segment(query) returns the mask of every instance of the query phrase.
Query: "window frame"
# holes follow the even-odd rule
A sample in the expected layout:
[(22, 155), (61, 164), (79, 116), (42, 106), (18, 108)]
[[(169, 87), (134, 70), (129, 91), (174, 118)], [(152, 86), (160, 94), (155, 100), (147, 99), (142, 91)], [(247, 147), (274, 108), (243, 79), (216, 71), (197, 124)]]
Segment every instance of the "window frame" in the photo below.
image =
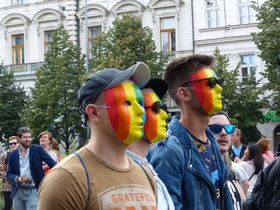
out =
[[(100, 35), (103, 31), (103, 27), (100, 23), (99, 25), (93, 25), (88, 27), (88, 41), (87, 39), (88, 51), (90, 52), (88, 52), (91, 58), (91, 51), (94, 45), (91, 44), (96, 42), (95, 39), (96, 37)], [(95, 27), (100, 27), (100, 31), (96, 36), (92, 37), (91, 36), (91, 31), (90, 29)]]
[[(217, 2), (219, 0), (211, 0), (215, 2), (213, 5), (209, 6), (208, 1), (210, 0), (206, 0), (206, 11), (207, 27), (209, 28), (213, 28), (220, 27), (221, 23), (221, 14), (220, 7)], [(210, 11), (213, 11), (214, 12), (214, 16), (215, 16), (212, 21), (213, 21), (214, 21), (215, 25), (214, 26), (210, 26), (209, 21), (210, 20), (211, 22), (211, 20), (208, 15)]]
[[(25, 63), (25, 51), (24, 53), (25, 48), (24, 43), (25, 39), (24, 41), (24, 34), (22, 33), (23, 34), (18, 34), (12, 35), (12, 65), (20, 65)], [(17, 36), (22, 36), (23, 40), (23, 44), (17, 45), (19, 44), (15, 44), (14, 46), (14, 41)], [(16, 63), (15, 60), (15, 49), (17, 49), (17, 55), (18, 57)], [(21, 55), (20, 51), (21, 53), (22, 51), (22, 57)]]
[[(245, 0), (248, 2), (242, 2), (242, 0), (238, 0), (238, 12), (239, 24), (248, 24), (255, 23), (256, 21), (256, 13), (252, 6), (255, 3), (251, 0)], [(241, 8), (245, 8), (245, 9), (246, 12), (244, 16), (241, 12), (242, 11)], [(245, 18), (245, 21), (242, 22), (242, 18)]]
[(13, 0), (12, 2), (13, 4), (11, 5), (24, 5), (25, 4), (25, 0)]
[[(169, 16), (167, 17), (161, 17), (159, 18), (160, 32), (160, 48), (162, 52), (167, 53), (176, 52), (176, 41), (177, 43), (176, 36), (176, 17), (174, 16)], [(173, 18), (174, 20), (174, 28), (162, 29), (162, 20), (165, 19), (170, 19), (168, 18)], [(166, 33), (167, 31), (168, 39), (168, 51), (163, 51), (163, 46), (162, 42), (163, 40), (162, 36), (163, 38), (163, 33)], [(175, 42), (173, 47), (172, 45), (172, 33), (174, 33), (174, 36)], [(175, 50), (173, 50), (171, 49), (174, 47)]]
[(47, 53), (49, 49), (49, 46), (51, 41), (48, 41), (47, 38), (47, 33), (50, 33), (48, 32), (52, 33), (51, 37), (52, 35), (53, 37), (53, 32), (54, 34), (55, 30), (47, 30), (45, 31), (44, 32), (44, 53)]
[[(254, 53), (250, 53), (248, 54), (244, 54), (240, 55), (240, 60), (241, 64), (240, 68), (241, 72), (240, 74), (241, 76), (241, 80), (242, 82), (246, 82), (248, 79), (249, 78), (252, 76), (256, 77), (256, 67), (257, 69), (256, 60), (256, 55)], [(254, 57), (254, 63), (244, 64), (242, 62), (242, 57), (249, 57), (252, 56)], [(245, 69), (247, 69), (247, 75), (243, 75), (243, 69), (247, 68)], [(251, 60), (251, 58), (248, 59)]]

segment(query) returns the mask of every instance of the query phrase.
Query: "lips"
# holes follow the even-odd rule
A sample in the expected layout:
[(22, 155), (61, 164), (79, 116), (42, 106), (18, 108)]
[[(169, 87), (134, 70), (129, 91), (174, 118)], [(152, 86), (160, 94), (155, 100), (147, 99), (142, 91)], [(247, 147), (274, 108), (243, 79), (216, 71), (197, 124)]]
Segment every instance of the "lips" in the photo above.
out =
[(230, 143), (226, 140), (221, 140), (217, 142), (220, 144), (228, 144)]

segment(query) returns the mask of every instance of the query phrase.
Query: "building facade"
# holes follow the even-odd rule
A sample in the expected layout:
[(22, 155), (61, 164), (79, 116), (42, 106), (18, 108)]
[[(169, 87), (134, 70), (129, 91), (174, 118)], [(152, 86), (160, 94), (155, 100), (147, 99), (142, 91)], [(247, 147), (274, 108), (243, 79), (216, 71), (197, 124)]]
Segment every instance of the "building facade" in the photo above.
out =
[[(136, 0), (87, 0), (87, 13), (86, 12), (85, 1), (73, 0), (0, 0), (0, 59), (15, 73), (17, 81), (22, 83), (26, 90), (34, 85), (34, 73), (44, 60), (44, 55), (48, 48), (48, 44), (51, 40), (51, 33), (63, 23), (70, 35), (70, 39), (81, 47), (83, 52), (94, 43), (94, 37), (102, 31), (106, 31), (111, 25), (116, 16), (131, 12), (141, 17), (145, 26), (149, 26), (153, 31), (154, 39), (158, 50), (175, 57), (196, 53), (212, 54), (215, 47), (219, 47), (222, 54), (228, 54), (230, 62), (230, 68), (234, 68), (239, 62), (243, 63), (240, 69), (240, 80), (246, 80), (250, 74), (256, 74), (256, 79), (260, 79), (264, 68), (264, 62), (257, 56), (261, 54), (252, 40), (251, 33), (257, 31), (257, 24), (254, 11), (251, 7), (251, 0)], [(85, 15), (88, 20), (88, 40), (86, 40), (86, 26)], [(261, 4), (261, 0), (256, 3)], [(262, 83), (267, 82), (263, 79)]]
[[(86, 0), (0, 0), (0, 60), (13, 72), (18, 83), (22, 84), (26, 91), (30, 93), (30, 88), (34, 85), (36, 69), (42, 65), (45, 53), (51, 40), (53, 31), (62, 24), (70, 34), (70, 39), (81, 47), (83, 53), (94, 44), (94, 37), (109, 28), (116, 17), (128, 12), (141, 16), (144, 26), (148, 26), (152, 29), (155, 42), (158, 51), (162, 51), (173, 58), (194, 53), (212, 54), (217, 46), (223, 54), (227, 54), (230, 62), (229, 68), (234, 69), (240, 61), (240, 80), (246, 80), (250, 75), (254, 74), (257, 80), (261, 79), (261, 85), (267, 82), (261, 75), (264, 69), (264, 63), (259, 56), (260, 52), (252, 40), (251, 32), (257, 32), (255, 12), (252, 8), (252, 0)], [(260, 5), (265, 0), (257, 0), (256, 4)], [(170, 101), (168, 106), (173, 107), (174, 103)]]

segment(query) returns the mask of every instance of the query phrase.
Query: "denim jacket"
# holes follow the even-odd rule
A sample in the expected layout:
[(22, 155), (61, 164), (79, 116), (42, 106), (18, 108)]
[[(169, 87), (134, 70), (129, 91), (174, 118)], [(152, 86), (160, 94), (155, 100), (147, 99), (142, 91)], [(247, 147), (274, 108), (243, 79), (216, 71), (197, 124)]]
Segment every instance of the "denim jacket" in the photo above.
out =
[[(205, 162), (198, 150), (196, 145), (190, 138), (189, 132), (179, 121), (175, 116), (172, 120), (170, 123), (167, 138), (153, 145), (149, 151), (147, 157), (148, 161), (152, 164), (155, 170), (159, 175), (160, 179), (164, 182), (173, 200), (176, 210), (216, 210), (216, 190), (206, 166)], [(206, 133), (212, 145), (219, 173), (219, 182), (221, 193), (221, 206), (222, 210), (233, 210), (233, 205), (230, 196), (229, 190), (226, 183), (228, 173), (228, 169), (224, 163), (214, 136), (207, 128)]]

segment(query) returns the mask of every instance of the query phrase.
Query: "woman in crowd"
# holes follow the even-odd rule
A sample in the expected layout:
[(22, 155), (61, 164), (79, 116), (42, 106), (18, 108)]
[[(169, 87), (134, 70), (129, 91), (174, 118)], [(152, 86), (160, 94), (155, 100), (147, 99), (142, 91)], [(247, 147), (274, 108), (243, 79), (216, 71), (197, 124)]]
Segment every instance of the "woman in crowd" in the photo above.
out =
[(246, 195), (247, 199), (251, 197), (251, 194), (254, 187), (256, 181), (258, 177), (259, 172), (262, 171), (267, 164), (264, 161), (264, 159), (262, 155), (260, 146), (256, 144), (252, 143), (254, 144), (249, 144), (247, 148), (243, 157), (239, 163), (240, 163), (243, 168), (247, 173), (249, 178), (249, 188)]
[(263, 138), (259, 139), (257, 143), (260, 147), (262, 152), (262, 157), (263, 155), (264, 161), (268, 164), (270, 164), (275, 158), (274, 154), (270, 151), (271, 147), (271, 140), (267, 138)]
[[(52, 143), (53, 138), (51, 133), (47, 131), (43, 131), (45, 132), (41, 132), (38, 137), (40, 142), (40, 144), (45, 150), (52, 158), (54, 161), (59, 162), (58, 156), (54, 151), (52, 147), (53, 141)], [(46, 175), (50, 169), (48, 165), (44, 163), (43, 164), (43, 168), (45, 172)]]

